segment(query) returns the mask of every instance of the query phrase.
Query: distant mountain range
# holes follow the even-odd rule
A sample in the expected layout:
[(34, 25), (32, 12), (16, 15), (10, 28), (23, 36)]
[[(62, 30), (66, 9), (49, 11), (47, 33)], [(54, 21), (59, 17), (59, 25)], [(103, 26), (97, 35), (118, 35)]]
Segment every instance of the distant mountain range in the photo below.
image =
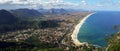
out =
[(15, 10), (11, 10), (9, 11), (17, 17), (25, 18), (30, 17), (39, 17), (43, 15), (38, 11), (33, 9), (17, 9)]
[(61, 8), (57, 9), (56, 8), (46, 9), (40, 8), (42, 9), (38, 9), (38, 11), (44, 14), (62, 14), (70, 12), (74, 12), (76, 10), (69, 9), (65, 9)]
[(36, 10), (34, 9), (30, 9), (24, 8), (26, 9), (18, 9), (6, 11), (7, 10), (0, 10), (0, 23), (14, 22), (17, 20), (19, 19), (17, 18), (24, 18), (22, 19), (27, 18), (32, 18), (41, 17), (45, 15), (43, 14), (62, 14), (70, 12), (69, 10), (61, 8), (62, 9), (54, 9), (56, 8), (48, 9), (40, 9)]
[(21, 18), (25, 18), (38, 17), (44, 16), (44, 14), (62, 14), (67, 13), (75, 10), (66, 9), (60, 8), (62, 9), (54, 9), (56, 8), (48, 9), (35, 9), (37, 10), (33, 9), (29, 9), (25, 8), (26, 9), (22, 9), (10, 10), (10, 12), (15, 16)]
[(29, 9), (25, 8), (23, 9), (19, 9), (11, 10), (5, 11), (7, 10), (0, 10), (0, 23), (6, 23), (4, 24), (8, 23), (7, 24), (9, 23), (13, 23), (17, 21), (21, 18), (24, 19), (25, 18), (29, 19), (27, 18), (37, 18), (35, 17), (39, 18), (37, 17), (42, 17), (46, 14), (62, 14), (72, 12), (76, 11), (75, 10), (67, 9), (62, 9), (64, 8), (58, 9), (53, 8), (51, 9), (39, 9), (37, 10), (33, 9)]
[(0, 10), (0, 24), (13, 24), (13, 23), (18, 21), (19, 19), (19, 22), (21, 17), (23, 19), (26, 18), (28, 19), (29, 18), (37, 18), (42, 17), (46, 14), (62, 14), (72, 12), (76, 11), (75, 10), (67, 9), (62, 9), (64, 8), (58, 9), (53, 8), (51, 9), (39, 9), (37, 10), (33, 9), (29, 9), (25, 8), (23, 9), (19, 9), (11, 10), (5, 11), (7, 10)]
[(55, 14), (62, 14), (67, 13), (67, 10), (60, 8), (62, 9), (55, 9), (53, 8), (49, 10), (50, 13)]
[(60, 8), (62, 9), (54, 9), (56, 8), (48, 9), (44, 9), (40, 8), (42, 9), (38, 9), (39, 12), (43, 14), (63, 14), (69, 12), (67, 10)]

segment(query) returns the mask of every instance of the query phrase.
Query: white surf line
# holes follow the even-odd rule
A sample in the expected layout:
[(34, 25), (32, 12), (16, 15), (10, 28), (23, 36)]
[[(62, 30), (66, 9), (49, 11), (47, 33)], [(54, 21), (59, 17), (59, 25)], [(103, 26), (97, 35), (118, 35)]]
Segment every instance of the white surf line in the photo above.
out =
[(74, 44), (77, 46), (84, 45), (85, 43), (86, 42), (81, 43), (78, 39), (77, 37), (80, 29), (83, 24), (86, 20), (87, 18), (96, 13), (92, 13), (88, 15), (81, 20), (80, 20), (79, 24), (77, 24), (74, 30), (72, 35), (71, 36), (72, 39)]

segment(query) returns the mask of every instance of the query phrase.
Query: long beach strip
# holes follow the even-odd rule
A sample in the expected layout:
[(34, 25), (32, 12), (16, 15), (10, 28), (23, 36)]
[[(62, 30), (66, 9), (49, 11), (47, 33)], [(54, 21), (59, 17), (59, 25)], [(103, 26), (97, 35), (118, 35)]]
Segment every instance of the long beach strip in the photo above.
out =
[(78, 39), (77, 37), (80, 29), (83, 24), (86, 20), (87, 18), (96, 13), (92, 13), (88, 15), (80, 21), (80, 23), (75, 26), (77, 27), (75, 27), (72, 35), (71, 36), (72, 39), (74, 44), (77, 46), (84, 45), (86, 43), (81, 43)]

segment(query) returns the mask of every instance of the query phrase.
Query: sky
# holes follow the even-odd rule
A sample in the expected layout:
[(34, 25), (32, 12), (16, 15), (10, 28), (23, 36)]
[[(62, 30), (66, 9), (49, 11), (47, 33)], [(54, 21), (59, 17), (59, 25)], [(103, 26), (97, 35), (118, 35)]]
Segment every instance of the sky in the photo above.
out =
[(45, 8), (47, 9), (52, 8), (64, 8), (75, 9), (79, 9), (94, 10), (119, 10), (120, 12), (120, 0), (0, 0), (0, 9), (11, 9), (26, 8), (30, 8), (34, 9)]

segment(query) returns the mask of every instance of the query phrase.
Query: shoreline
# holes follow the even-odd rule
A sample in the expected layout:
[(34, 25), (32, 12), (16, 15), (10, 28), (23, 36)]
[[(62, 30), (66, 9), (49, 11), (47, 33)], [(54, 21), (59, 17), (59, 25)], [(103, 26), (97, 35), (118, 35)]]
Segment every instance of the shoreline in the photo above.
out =
[(81, 43), (78, 39), (77, 37), (80, 29), (86, 20), (88, 18), (92, 15), (96, 13), (92, 13), (90, 14), (89, 14), (86, 16), (81, 20), (80, 21), (75, 27), (71, 36), (72, 39), (74, 44), (77, 46), (83, 45), (87, 43), (85, 42)]

